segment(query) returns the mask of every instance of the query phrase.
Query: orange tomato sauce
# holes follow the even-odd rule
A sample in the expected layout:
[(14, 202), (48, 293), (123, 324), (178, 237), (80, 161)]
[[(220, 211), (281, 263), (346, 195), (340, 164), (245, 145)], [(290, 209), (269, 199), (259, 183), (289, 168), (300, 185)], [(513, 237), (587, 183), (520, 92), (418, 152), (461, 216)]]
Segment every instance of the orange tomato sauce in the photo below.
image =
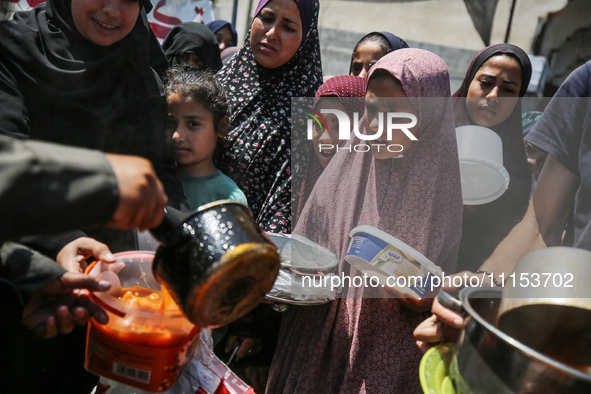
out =
[[(126, 288), (120, 288), (110, 294), (130, 305), (145, 308), (154, 309), (153, 317), (146, 317), (146, 310), (137, 314), (129, 313), (123, 318), (110, 314), (110, 321), (105, 325), (93, 324), (93, 328), (98, 329), (106, 335), (124, 343), (161, 347), (173, 347), (182, 345), (187, 339), (194, 326), (188, 319), (179, 317), (173, 318), (167, 315), (171, 312), (182, 313), (164, 286), (160, 291), (137, 286)], [(167, 312), (160, 315), (160, 311)]]

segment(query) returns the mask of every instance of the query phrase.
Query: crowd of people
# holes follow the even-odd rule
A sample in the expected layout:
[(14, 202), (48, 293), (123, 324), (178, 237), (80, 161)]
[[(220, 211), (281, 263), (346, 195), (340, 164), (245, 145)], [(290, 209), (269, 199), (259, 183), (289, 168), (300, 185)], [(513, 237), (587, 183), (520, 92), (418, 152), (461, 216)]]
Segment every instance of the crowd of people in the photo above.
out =
[[(318, 0), (259, 0), (249, 32), (240, 47), (233, 24), (220, 20), (206, 25), (190, 21), (175, 26), (160, 45), (146, 19), (152, 5), (149, 0), (48, 0), (29, 11), (16, 13), (12, 19), (0, 22), (0, 162), (3, 223), (0, 227), (0, 291), (6, 307), (1, 313), (0, 345), (13, 362), (3, 373), (3, 387), (10, 392), (91, 393), (99, 378), (84, 369), (85, 325), (91, 317), (103, 324), (108, 316), (79, 290), (106, 291), (110, 285), (82, 274), (90, 258), (113, 263), (113, 252), (137, 249), (138, 231), (156, 227), (163, 218), (165, 205), (188, 213), (211, 201), (230, 199), (248, 204), (258, 225), (267, 232), (302, 235), (337, 255), (339, 272), (353, 277), (362, 274), (344, 261), (353, 228), (367, 224), (394, 236), (436, 263), (447, 275), (489, 273), (491, 279), (511, 272), (520, 258), (531, 250), (562, 244), (591, 250), (591, 210), (588, 169), (589, 102), (561, 100), (567, 97), (587, 98), (591, 93), (591, 61), (574, 71), (543, 111), (524, 114), (521, 103), (533, 72), (529, 57), (522, 49), (508, 43), (486, 47), (474, 57), (460, 88), (452, 95), (447, 64), (435, 53), (410, 47), (404, 40), (385, 30), (364, 35), (353, 49), (348, 73), (323, 80), (318, 23), (321, 5)], [(282, 316), (263, 304), (235, 323), (213, 330), (213, 345), (220, 356), (235, 348), (244, 368), (239, 373), (258, 393), (367, 392), (421, 392), (418, 371), (422, 352), (443, 340), (455, 340), (463, 318), (431, 298), (421, 300), (392, 297), (386, 290), (351, 287), (335, 300), (320, 306), (292, 306)], [(511, 179), (507, 190), (498, 200), (482, 205), (463, 205), (455, 127), (478, 124), (495, 132), (502, 141), (504, 165)], [(305, 138), (304, 109), (291, 106), (291, 98), (313, 99), (313, 111), (338, 110), (359, 123), (361, 134), (381, 134), (385, 112), (405, 113), (417, 120), (407, 132), (381, 136), (366, 153), (350, 149), (362, 142), (358, 134), (342, 141), (337, 116), (326, 113), (324, 125), (315, 124), (310, 141)], [(378, 148), (390, 144), (402, 148), (396, 151)]]

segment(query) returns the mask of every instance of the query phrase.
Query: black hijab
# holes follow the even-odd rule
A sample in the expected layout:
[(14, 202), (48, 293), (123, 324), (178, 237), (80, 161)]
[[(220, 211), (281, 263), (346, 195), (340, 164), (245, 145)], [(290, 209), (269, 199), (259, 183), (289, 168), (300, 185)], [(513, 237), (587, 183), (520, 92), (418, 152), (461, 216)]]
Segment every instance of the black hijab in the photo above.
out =
[(14, 19), (0, 22), (0, 51), (2, 58), (0, 65), (0, 132), (18, 137), (27, 137), (110, 152), (142, 156), (151, 160), (167, 190), (171, 203), (178, 206), (182, 198), (182, 189), (175, 176), (174, 161), (167, 155), (163, 124), (166, 104), (161, 82), (155, 70), (167, 68), (166, 59), (148, 23), (146, 14), (151, 7), (150, 0), (141, 0), (138, 18), (131, 32), (121, 40), (109, 46), (99, 46), (84, 38), (77, 30), (73, 19), (70, 0), (49, 0), (29, 11), (15, 13)]
[(207, 26), (197, 22), (185, 22), (175, 26), (169, 33), (161, 45), (164, 50), (170, 66), (181, 64), (176, 57), (182, 53), (189, 52), (196, 54), (206, 67), (211, 71), (216, 72), (220, 70), (222, 66), (221, 56), (218, 43), (214, 34)]
[[(166, 65), (166, 60), (149, 26), (146, 15), (152, 4), (147, 0), (141, 1), (138, 19), (131, 33), (119, 42), (107, 47), (96, 45), (84, 38), (76, 29), (71, 10), (71, 0), (49, 0), (30, 11), (16, 13), (13, 20), (0, 23), (0, 47), (4, 55), (3, 64), (7, 70), (0, 77), (10, 84), (14, 81), (25, 101), (32, 101), (28, 93), (40, 99), (52, 102), (59, 101), (63, 107), (69, 107), (72, 111), (69, 116), (88, 121), (93, 118), (107, 116), (113, 118), (123, 113), (126, 106), (119, 106), (129, 95), (132, 84), (148, 97), (163, 97), (163, 92), (159, 78), (151, 67), (160, 68)], [(10, 119), (18, 124), (19, 132), (28, 135), (27, 128), (17, 119)], [(2, 130), (9, 132), (15, 131), (6, 125), (5, 112), (1, 120)]]

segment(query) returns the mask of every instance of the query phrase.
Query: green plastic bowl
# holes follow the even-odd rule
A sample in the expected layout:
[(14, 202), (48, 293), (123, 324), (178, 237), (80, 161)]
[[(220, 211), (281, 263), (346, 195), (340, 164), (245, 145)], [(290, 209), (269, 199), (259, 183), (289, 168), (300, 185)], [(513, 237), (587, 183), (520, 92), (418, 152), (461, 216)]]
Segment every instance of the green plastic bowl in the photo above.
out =
[(449, 375), (449, 368), (455, 349), (455, 343), (446, 343), (434, 347), (428, 350), (422, 357), (419, 369), (419, 373), (421, 386), (425, 394), (455, 394), (453, 383)]

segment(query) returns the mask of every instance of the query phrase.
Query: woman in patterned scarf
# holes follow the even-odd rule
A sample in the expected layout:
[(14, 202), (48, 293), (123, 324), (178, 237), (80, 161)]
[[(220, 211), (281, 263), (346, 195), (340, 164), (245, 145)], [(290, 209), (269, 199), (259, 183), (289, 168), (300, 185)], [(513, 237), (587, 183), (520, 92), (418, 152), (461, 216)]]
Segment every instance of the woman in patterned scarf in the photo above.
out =
[[(287, 233), (291, 232), (292, 159), (296, 160), (300, 153), (294, 136), (292, 146), (292, 125), (291, 98), (302, 97), (313, 97), (322, 82), (320, 51), (317, 27), (319, 7), (319, 0), (261, 0), (257, 8), (251, 29), (242, 48), (217, 75), (230, 96), (231, 117), (230, 132), (219, 144), (215, 158), (217, 167), (233, 179), (245, 194), (258, 224), (266, 231)], [(310, 149), (307, 145), (302, 144), (301, 149)]]

